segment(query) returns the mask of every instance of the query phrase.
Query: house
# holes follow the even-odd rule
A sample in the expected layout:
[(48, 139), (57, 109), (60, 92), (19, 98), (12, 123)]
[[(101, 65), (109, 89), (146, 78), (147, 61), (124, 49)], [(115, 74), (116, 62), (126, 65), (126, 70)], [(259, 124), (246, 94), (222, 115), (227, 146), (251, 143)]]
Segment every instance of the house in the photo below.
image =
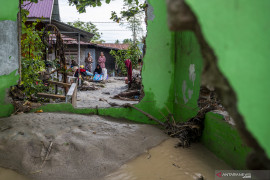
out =
[[(61, 33), (63, 37), (68, 37), (74, 39), (78, 39), (78, 35), (80, 35), (80, 42), (84, 42), (86, 43), (90, 42), (90, 41), (94, 35), (94, 34), (85, 31), (74, 27), (64, 23), (60, 21), (59, 5), (58, 0), (42, 0), (37, 3), (33, 3), (28, 1), (24, 1), (23, 5), (22, 3), (22, 8), (28, 10), (29, 12), (27, 23), (30, 23), (35, 21), (38, 19), (42, 20), (40, 21), (42, 22), (37, 25), (39, 30), (43, 28), (48, 24), (50, 24), (54, 25), (58, 28)], [(55, 59), (54, 53), (52, 52), (49, 56), (50, 59)], [(79, 49), (78, 45), (76, 49)]]
[[(110, 53), (111, 50), (127, 50), (129, 46), (129, 44), (114, 44), (110, 43), (98, 44), (92, 43), (80, 42), (80, 63), (81, 65), (85, 65), (85, 59), (88, 55), (89, 51), (94, 61), (92, 67), (92, 72), (98, 63), (98, 59), (100, 55), (101, 52), (103, 52), (105, 57), (106, 57), (106, 67), (109, 73), (115, 69), (115, 59)], [(77, 63), (78, 57), (78, 51), (77, 49), (78, 45), (78, 41), (72, 38), (67, 37), (63, 37), (66, 48), (65, 53), (67, 61), (70, 63), (73, 58)]]
[[(30, 23), (37, 20), (37, 19), (41, 19), (41, 25), (39, 25), (40, 29), (46, 26), (46, 24), (52, 24), (56, 26), (62, 33), (62, 37), (66, 46), (65, 48), (65, 52), (67, 63), (70, 64), (73, 58), (78, 64), (85, 65), (85, 59), (87, 56), (88, 52), (90, 52), (94, 60), (93, 64), (93, 68), (95, 68), (97, 63), (98, 58), (101, 52), (104, 52), (106, 59), (106, 66), (109, 72), (115, 69), (115, 58), (109, 54), (111, 50), (128, 49), (129, 44), (108, 44), (110, 43), (98, 44), (90, 43), (90, 41), (93, 36), (93, 34), (74, 27), (66, 24), (60, 21), (59, 7), (58, 0), (44, 0), (37, 3), (32, 3), (25, 1), (22, 6), (25, 9), (29, 10), (28, 21)], [(48, 56), (48, 60), (52, 60), (55, 59), (55, 52), (53, 47), (49, 52)], [(78, 61), (78, 51), (80, 45), (80, 64)], [(80, 34), (80, 43), (78, 43), (78, 34)]]

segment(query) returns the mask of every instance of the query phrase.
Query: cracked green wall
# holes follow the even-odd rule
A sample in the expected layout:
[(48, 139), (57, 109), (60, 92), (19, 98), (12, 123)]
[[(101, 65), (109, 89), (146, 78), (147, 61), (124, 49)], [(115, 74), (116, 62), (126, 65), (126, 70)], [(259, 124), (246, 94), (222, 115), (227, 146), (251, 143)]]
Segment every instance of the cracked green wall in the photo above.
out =
[(269, 49), (270, 45), (270, 26), (269, 15), (270, 1), (264, 0), (259, 1), (235, 0), (229, 0), (225, 1), (219, 0), (209, 0), (204, 3), (200, 3), (196, 0), (186, 0), (197, 17), (201, 26), (203, 34), (209, 44), (213, 49), (218, 59), (218, 64), (221, 71), (229, 81), (236, 93), (238, 98), (238, 109), (243, 116), (248, 129), (255, 137), (270, 157), (270, 144), (269, 137), (270, 133), (269, 129), (270, 125), (269, 117), (270, 97), (269, 91), (270, 87), (269, 74), (270, 60), (269, 62), (270, 53)]
[[(183, 32), (177, 32), (175, 41), (176, 47), (175, 76), (174, 82), (175, 86), (175, 95), (174, 114), (176, 119), (182, 121), (186, 121), (196, 115), (198, 111), (197, 101), (199, 96), (201, 76), (203, 61), (199, 44), (194, 33), (190, 31), (185, 31)], [(235, 127), (225, 122), (222, 116), (212, 113), (207, 113), (205, 121), (203, 134), (201, 141), (204, 145), (218, 157), (228, 163), (232, 168), (239, 169), (246, 169), (246, 157), (250, 150), (242, 141)], [(188, 96), (188, 91), (192, 91), (192, 95)], [(190, 68), (194, 65), (195, 71)], [(185, 83), (185, 88), (183, 88)]]
[[(183, 31), (185, 32), (177, 32), (175, 41), (176, 43), (176, 50), (175, 73), (175, 95), (174, 114), (177, 120), (182, 121), (186, 121), (196, 115), (198, 111), (197, 100), (199, 96), (200, 84), (200, 77), (202, 69), (202, 62), (203, 62), (200, 50), (200, 47), (195, 36), (193, 32)], [(193, 73), (191, 66), (195, 68)], [(193, 80), (191, 74), (195, 75)], [(189, 91), (193, 93), (189, 96)]]
[[(19, 78), (17, 74), (17, 70), (13, 70), (11, 69), (16, 69), (16, 64), (18, 64), (18, 60), (17, 55), (11, 59), (6, 57), (12, 57), (13, 55), (17, 53), (13, 53), (11, 54), (6, 56), (3, 54), (1, 54), (0, 61), (4, 61), (5, 62), (0, 62), (1, 66), (0, 73), (0, 117), (3, 117), (8, 116), (12, 113), (14, 109), (12, 105), (7, 100), (8, 90), (10, 86), (15, 85), (16, 85)], [(4, 37), (0, 36), (1, 37), (0, 52), (9, 52), (8, 49), (13, 52), (13, 48), (16, 49), (17, 43), (18, 45), (17, 37), (14, 37), (15, 41), (15, 42), (8, 44), (10, 39), (5, 35), (7, 34), (13, 36), (11, 35), (17, 34), (17, 25), (16, 21), (17, 19), (18, 7), (19, 1), (3, 1), (2, 3), (1, 1), (0, 12), (0, 20), (1, 32)], [(12, 67), (5, 67), (7, 66), (14, 66)], [(3, 28), (8, 28), (6, 29), (1, 29)], [(14, 46), (14, 47), (8, 47), (10, 46)], [(15, 62), (10, 62), (13, 61)]]

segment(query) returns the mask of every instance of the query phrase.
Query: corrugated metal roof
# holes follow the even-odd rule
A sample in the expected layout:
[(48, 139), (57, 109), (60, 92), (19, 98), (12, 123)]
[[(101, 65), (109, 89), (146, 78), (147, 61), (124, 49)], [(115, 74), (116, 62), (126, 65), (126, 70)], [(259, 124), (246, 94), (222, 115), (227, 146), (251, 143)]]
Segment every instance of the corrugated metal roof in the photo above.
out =
[(38, 3), (32, 3), (28, 1), (24, 1), (23, 5), (22, 3), (22, 8), (28, 10), (29, 12), (28, 18), (44, 18), (49, 19), (51, 18), (53, 6), (54, 0), (39, 0)]

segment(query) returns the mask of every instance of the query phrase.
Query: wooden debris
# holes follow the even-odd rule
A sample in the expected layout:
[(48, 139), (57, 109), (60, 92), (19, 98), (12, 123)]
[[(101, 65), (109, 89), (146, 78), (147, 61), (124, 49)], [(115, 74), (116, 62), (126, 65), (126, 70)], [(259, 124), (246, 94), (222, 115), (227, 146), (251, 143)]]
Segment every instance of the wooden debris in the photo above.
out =
[(0, 132), (3, 132), (4, 131), (12, 128), (12, 126), (5, 126), (7, 127), (2, 127), (0, 128)]
[(117, 95), (111, 98), (114, 99), (118, 99), (126, 101), (139, 101), (139, 99), (134, 99), (123, 97)]
[(122, 106), (127, 107), (129, 107), (135, 109), (140, 112), (147, 116), (148, 118), (155, 121), (161, 125), (163, 125), (164, 127), (165, 124), (151, 115), (134, 106), (131, 104), (126, 104)]
[(52, 148), (53, 142), (50, 142), (50, 144), (47, 150), (46, 155), (44, 159), (42, 165), (41, 163), (40, 169), (42, 169), (45, 164), (48, 157), (50, 153)]
[(163, 126), (164, 130), (165, 133), (172, 137), (180, 139), (179, 140), (179, 142), (176, 147), (189, 147), (191, 143), (191, 142), (195, 142), (198, 141), (202, 134), (204, 119), (205, 113), (206, 113), (212, 110), (213, 108), (212, 106), (208, 106), (201, 109), (196, 116), (192, 118), (186, 122), (180, 122), (176, 123), (172, 113), (170, 112), (168, 108), (167, 107), (168, 115), (166, 118), (165, 115), (160, 112), (162, 115), (166, 120), (167, 121), (163, 122), (157, 119), (151, 115), (130, 104), (126, 104), (122, 106), (125, 107), (130, 107), (137, 110), (145, 115), (150, 119), (153, 120)]
[(116, 96), (126, 97), (139, 96), (140, 95), (140, 91), (136, 90), (127, 90), (129, 91), (122, 92)]
[(78, 90), (83, 91), (89, 91), (93, 90), (97, 90), (100, 89), (96, 87), (92, 85), (93, 86), (84, 86), (78, 87)]
[(53, 84), (59, 86), (65, 87), (69, 88), (71, 85), (72, 84), (66, 83), (55, 81), (46, 81), (50, 84)]
[(49, 94), (45, 93), (37, 93), (37, 96), (51, 99), (60, 99), (65, 100), (66, 96), (62, 95)]

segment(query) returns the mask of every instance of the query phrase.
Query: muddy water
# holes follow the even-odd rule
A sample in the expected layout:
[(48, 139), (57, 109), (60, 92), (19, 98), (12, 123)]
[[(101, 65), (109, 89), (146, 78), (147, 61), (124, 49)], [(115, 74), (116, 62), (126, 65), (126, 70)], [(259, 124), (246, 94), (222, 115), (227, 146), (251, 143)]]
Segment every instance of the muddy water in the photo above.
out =
[(232, 169), (221, 160), (220, 160), (209, 151), (201, 144), (192, 144), (192, 147), (188, 149), (178, 148), (173, 148), (177, 141), (176, 139), (169, 139), (158, 146), (146, 152), (137, 158), (124, 165), (118, 170), (110, 175), (106, 176), (105, 180), (182, 180), (197, 179), (202, 176), (205, 179), (209, 180), (214, 179), (214, 173), (215, 169)]
[(0, 168), (0, 180), (30, 180), (25, 177), (19, 174), (14, 171), (8, 169)]

